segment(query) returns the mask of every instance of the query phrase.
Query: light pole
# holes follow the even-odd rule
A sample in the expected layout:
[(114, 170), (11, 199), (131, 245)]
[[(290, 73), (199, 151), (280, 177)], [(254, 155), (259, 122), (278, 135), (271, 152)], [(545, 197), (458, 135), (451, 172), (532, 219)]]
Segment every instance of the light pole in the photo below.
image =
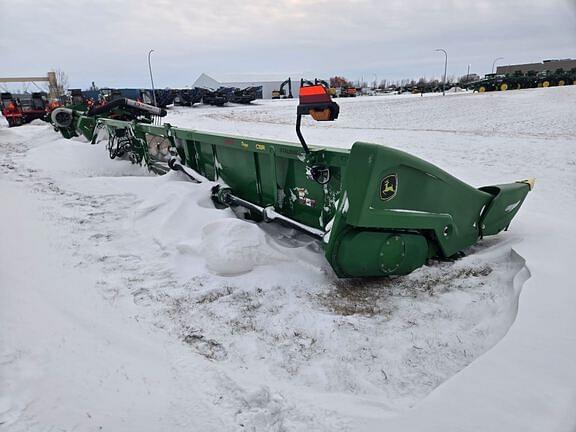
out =
[(153, 98), (154, 106), (157, 106), (155, 91), (151, 66), (151, 53), (155, 51), (152, 49), (151, 49), (148, 54), (148, 60), (149, 70), (152, 88), (153, 94)]
[(447, 63), (448, 55), (445, 49), (435, 49), (435, 51), (443, 52), (445, 56), (445, 64), (443, 80), (442, 87), (442, 92), (444, 96), (445, 94), (445, 87), (447, 71)]
[(502, 57), (496, 57), (498, 58), (494, 59), (492, 67), (492, 73), (494, 73), (494, 71), (495, 65), (498, 60), (502, 60), (504, 58)]

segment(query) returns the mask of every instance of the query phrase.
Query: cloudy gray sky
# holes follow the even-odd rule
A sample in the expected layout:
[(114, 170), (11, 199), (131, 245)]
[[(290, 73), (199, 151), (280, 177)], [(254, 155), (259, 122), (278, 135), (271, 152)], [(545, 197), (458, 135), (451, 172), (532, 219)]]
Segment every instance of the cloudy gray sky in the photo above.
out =
[(52, 68), (60, 68), (68, 73), (72, 87), (87, 87), (93, 79), (100, 86), (148, 87), (147, 52), (151, 49), (157, 87), (189, 85), (201, 72), (232, 77), (250, 74), (303, 74), (311, 78), (343, 75), (351, 79), (393, 79), (441, 76), (443, 69), (443, 55), (432, 50), (443, 47), (449, 54), (448, 75), (464, 75), (469, 63), (472, 71), (481, 74), (489, 72), (494, 58), (502, 56), (507, 64), (537, 61), (550, 58), (576, 58), (576, 0), (198, 0), (99, 0), (0, 0), (0, 76), (39, 75)]

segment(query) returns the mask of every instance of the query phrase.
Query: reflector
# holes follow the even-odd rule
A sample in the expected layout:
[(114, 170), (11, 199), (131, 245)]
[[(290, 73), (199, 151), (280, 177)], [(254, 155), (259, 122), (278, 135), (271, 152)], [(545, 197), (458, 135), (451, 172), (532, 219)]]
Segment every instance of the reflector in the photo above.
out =
[(310, 115), (317, 121), (330, 121), (334, 120), (338, 117), (339, 109), (338, 105), (334, 102), (332, 100), (327, 88), (320, 84), (315, 85), (301, 86), (299, 93), (299, 98), (298, 115)]
[(300, 104), (306, 104), (327, 103), (331, 102), (331, 98), (329, 94), (323, 85), (315, 85), (311, 86), (307, 86), (301, 87), (299, 95), (300, 99)]
[(313, 110), (315, 109), (310, 110), (310, 114), (314, 120), (319, 121), (328, 121), (332, 120), (331, 117), (332, 113), (330, 108), (326, 108), (323, 110)]

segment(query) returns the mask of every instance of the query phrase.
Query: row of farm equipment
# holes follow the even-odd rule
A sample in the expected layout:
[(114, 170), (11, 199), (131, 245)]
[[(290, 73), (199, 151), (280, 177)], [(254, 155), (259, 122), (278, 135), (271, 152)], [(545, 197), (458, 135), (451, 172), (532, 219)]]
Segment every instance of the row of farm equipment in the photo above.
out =
[(16, 96), (8, 92), (4, 92), (0, 94), (0, 109), (2, 114), (8, 122), (9, 127), (17, 126), (28, 123), (36, 119), (44, 119), (51, 108), (55, 108), (58, 104), (48, 102), (47, 94), (44, 92), (37, 92), (25, 95)]
[(532, 88), (544, 88), (556, 86), (576, 85), (576, 67), (568, 71), (562, 69), (558, 69), (554, 72), (548, 71), (538, 73), (534, 71), (529, 71), (525, 73), (518, 71), (511, 74), (502, 75), (494, 74), (487, 74), (483, 79), (469, 83), (467, 87), (472, 90), (480, 92), (497, 91), (502, 91)]
[(217, 89), (212, 89), (196, 87), (189, 89), (157, 89), (153, 91), (148, 89), (105, 89), (86, 91), (81, 91), (83, 97), (96, 103), (104, 101), (108, 102), (120, 98), (127, 98), (164, 108), (172, 104), (179, 106), (191, 106), (201, 103), (209, 105), (222, 106), (228, 103), (248, 104), (257, 99), (262, 98), (262, 86), (258, 87), (247, 87), (242, 89), (234, 87), (221, 87)]
[(179, 106), (193, 106), (194, 104), (201, 103), (218, 106), (222, 106), (227, 103), (248, 104), (257, 99), (262, 99), (262, 86), (248, 87), (242, 89), (233, 87), (224, 87), (214, 90), (196, 87), (191, 89), (187, 89), (175, 90), (173, 104)]
[(0, 94), (0, 108), (2, 115), (6, 118), (9, 127), (18, 126), (28, 123), (36, 119), (43, 119), (47, 120), (50, 113), (55, 107), (66, 106), (76, 110), (85, 111), (94, 108), (104, 106), (118, 100), (128, 99), (162, 108), (172, 104), (176, 106), (192, 106), (199, 103), (217, 106), (223, 106), (228, 103), (248, 104), (257, 99), (262, 98), (262, 87), (249, 87), (242, 89), (231, 87), (221, 87), (217, 90), (200, 88), (186, 89), (160, 89), (154, 90), (125, 88), (119, 89), (106, 89), (90, 90), (70, 89), (67, 95), (49, 102), (45, 92), (18, 95), (7, 92)]
[(455, 88), (458, 90), (470, 90), (476, 92), (505, 91), (510, 90), (536, 88), (544, 88), (557, 86), (576, 85), (576, 67), (568, 71), (562, 69), (558, 69), (554, 71), (545, 71), (541, 72), (531, 71), (526, 72), (518, 71), (508, 74), (486, 74), (484, 78), (468, 81), (465, 76), (461, 82), (448, 82), (443, 86), (441, 81), (426, 81), (404, 85), (399, 87), (392, 88), (391, 90), (401, 93), (411, 93), (416, 94), (449, 91)]
[(323, 147), (308, 144), (302, 132), (302, 118), (307, 115), (318, 121), (335, 121), (341, 109), (332, 99), (329, 88), (317, 83), (302, 83), (296, 114), (295, 131), (299, 144), (200, 131), (159, 123), (166, 114), (166, 109), (127, 98), (120, 98), (106, 104), (82, 110), (61, 106), (52, 111), (50, 119), (55, 129), (65, 137), (84, 136), (89, 142), (106, 148), (111, 158), (143, 164), (158, 174), (177, 171), (192, 184), (208, 182), (211, 186), (211, 198), (216, 208), (232, 208), (238, 216), (257, 222), (274, 222), (309, 235), (323, 248), (326, 260), (338, 277), (369, 277), (407, 274), (422, 266), (436, 261), (457, 259), (467, 249), (483, 237), (493, 235), (508, 228), (533, 185), (533, 180), (475, 188), (464, 183), (434, 165), (402, 151), (377, 144), (356, 141), (350, 149)]

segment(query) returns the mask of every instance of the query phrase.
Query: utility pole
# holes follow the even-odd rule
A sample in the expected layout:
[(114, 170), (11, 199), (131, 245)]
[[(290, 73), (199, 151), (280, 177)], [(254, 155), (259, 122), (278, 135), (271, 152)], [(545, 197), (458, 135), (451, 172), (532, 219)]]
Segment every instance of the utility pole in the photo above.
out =
[(447, 65), (448, 55), (445, 49), (435, 49), (435, 51), (440, 51), (444, 53), (445, 57), (445, 64), (443, 80), (442, 87), (442, 91), (444, 97), (445, 94), (445, 88), (447, 73)]
[(151, 53), (155, 51), (152, 49), (151, 49), (148, 54), (148, 60), (149, 70), (152, 88), (153, 94), (153, 100), (154, 106), (157, 106), (155, 90), (154, 85), (152, 70), (151, 65)]
[(494, 59), (492, 66), (492, 70), (491, 73), (495, 73), (494, 72), (495, 65), (498, 60), (502, 60), (504, 58), (502, 57), (496, 57), (498, 58)]

